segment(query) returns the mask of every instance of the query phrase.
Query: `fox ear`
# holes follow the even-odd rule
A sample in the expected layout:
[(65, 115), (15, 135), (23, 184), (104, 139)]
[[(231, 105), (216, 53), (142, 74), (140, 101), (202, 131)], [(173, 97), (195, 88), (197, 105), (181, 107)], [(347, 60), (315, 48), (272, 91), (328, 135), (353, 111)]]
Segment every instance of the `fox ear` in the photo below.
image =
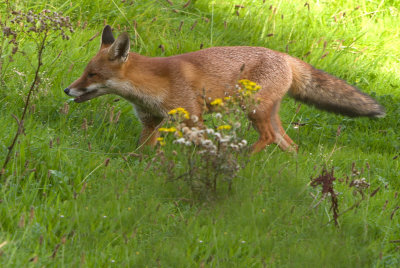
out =
[(112, 35), (112, 30), (110, 26), (108, 25), (106, 25), (103, 30), (102, 35), (101, 44), (101, 48), (103, 48), (109, 46), (113, 44), (115, 40), (113, 34)]
[(111, 46), (109, 49), (108, 54), (110, 60), (119, 60), (123, 62), (125, 62), (128, 58), (130, 48), (130, 44), (129, 35), (125, 32), (123, 32)]

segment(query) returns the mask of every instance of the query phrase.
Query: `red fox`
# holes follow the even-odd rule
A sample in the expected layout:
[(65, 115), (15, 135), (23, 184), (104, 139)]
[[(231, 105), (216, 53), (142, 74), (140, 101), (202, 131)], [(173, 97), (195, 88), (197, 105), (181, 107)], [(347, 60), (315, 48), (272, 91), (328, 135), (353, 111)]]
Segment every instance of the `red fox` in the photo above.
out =
[[(300, 60), (283, 53), (260, 47), (214, 47), (179, 55), (167, 57), (146, 57), (130, 51), (130, 41), (127, 33), (122, 33), (115, 41), (110, 25), (103, 28), (100, 50), (88, 64), (81, 77), (64, 90), (67, 95), (75, 97), (75, 102), (80, 103), (105, 94), (117, 94), (133, 104), (137, 115), (143, 126), (138, 144), (155, 145), (157, 141), (158, 129), (170, 110), (181, 106), (199, 119), (199, 123), (203, 122), (202, 114), (207, 106), (214, 100), (232, 94), (239, 79), (247, 79), (255, 82), (262, 87), (255, 95), (259, 102), (248, 117), (259, 134), (259, 138), (252, 148), (252, 152), (258, 152), (271, 143), (277, 143), (282, 150), (292, 149), (296, 146), (283, 129), (278, 113), (283, 96), (287, 93), (295, 99), (325, 110), (349, 116), (384, 117), (385, 111), (375, 100), (342, 80), (315, 68)], [(193, 124), (189, 118), (187, 124)]]

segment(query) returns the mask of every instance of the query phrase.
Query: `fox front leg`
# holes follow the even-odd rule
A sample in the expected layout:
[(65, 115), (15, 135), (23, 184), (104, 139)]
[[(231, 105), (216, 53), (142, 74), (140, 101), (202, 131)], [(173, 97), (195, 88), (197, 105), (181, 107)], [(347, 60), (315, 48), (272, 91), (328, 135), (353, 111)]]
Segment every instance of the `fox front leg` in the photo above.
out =
[(162, 123), (164, 118), (160, 117), (157, 117), (139, 110), (140, 109), (135, 109), (137, 113), (137, 115), (142, 124), (143, 128), (139, 138), (138, 147), (141, 148), (145, 145), (151, 146), (155, 146), (157, 142), (157, 139), (159, 136), (158, 128), (160, 127)]

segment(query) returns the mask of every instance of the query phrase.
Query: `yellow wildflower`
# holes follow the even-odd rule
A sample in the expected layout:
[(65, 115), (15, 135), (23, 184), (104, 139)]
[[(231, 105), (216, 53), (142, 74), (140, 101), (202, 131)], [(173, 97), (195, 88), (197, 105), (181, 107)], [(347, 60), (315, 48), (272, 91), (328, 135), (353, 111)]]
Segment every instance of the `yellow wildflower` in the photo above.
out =
[(221, 98), (217, 98), (215, 99), (210, 103), (211, 105), (222, 106), (223, 104), (223, 102)]
[(157, 140), (161, 146), (163, 146), (167, 143), (165, 142), (163, 137), (158, 137)]
[(180, 107), (176, 108), (177, 112), (182, 113), (187, 113), (187, 112), (184, 108)]
[(248, 89), (252, 91), (257, 91), (261, 89), (261, 87), (262, 86), (256, 85), (254, 86), (253, 86), (249, 88)]
[(217, 126), (217, 130), (230, 130), (232, 127), (229, 125), (222, 125), (218, 127)]
[(261, 89), (261, 87), (256, 83), (252, 81), (245, 79), (241, 79), (243, 80), (239, 80), (239, 83), (243, 85), (246, 90), (251, 91), (257, 91)]
[(190, 118), (189, 116), (189, 112), (184, 109), (185, 108), (179, 107), (178, 108), (170, 110), (168, 113), (168, 114), (173, 115), (178, 113), (180, 115), (184, 115), (182, 116), (186, 119), (189, 119)]
[(163, 128), (159, 128), (159, 132), (175, 132), (177, 129), (175, 127), (167, 128), (161, 127)]
[(247, 79), (241, 79), (243, 80), (239, 80), (239, 84), (240, 83), (245, 86), (249, 86), (253, 87), (257, 85), (256, 83)]
[(245, 86), (251, 84), (249, 83), (253, 83), (253, 82), (247, 79), (242, 79), (238, 81), (239, 83)]
[(173, 109), (169, 111), (168, 114), (172, 115), (177, 113), (177, 109)]
[(243, 90), (242, 95), (246, 97), (247, 96), (253, 95), (252, 94), (252, 92), (247, 90), (245, 91), (244, 92)]

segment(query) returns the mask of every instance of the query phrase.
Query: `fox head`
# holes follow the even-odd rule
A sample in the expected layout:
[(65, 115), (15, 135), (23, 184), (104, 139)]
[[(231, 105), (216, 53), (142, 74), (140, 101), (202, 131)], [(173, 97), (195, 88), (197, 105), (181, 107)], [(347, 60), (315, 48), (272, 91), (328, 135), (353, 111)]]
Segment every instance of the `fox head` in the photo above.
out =
[(117, 79), (122, 76), (123, 69), (129, 55), (130, 45), (129, 37), (127, 33), (123, 33), (115, 40), (110, 26), (108, 24), (103, 30), (102, 34), (100, 50), (91, 60), (88, 64), (80, 78), (79, 78), (64, 90), (65, 93), (70, 96), (75, 97), (74, 101), (80, 103), (102, 95), (113, 93), (111, 79)]

